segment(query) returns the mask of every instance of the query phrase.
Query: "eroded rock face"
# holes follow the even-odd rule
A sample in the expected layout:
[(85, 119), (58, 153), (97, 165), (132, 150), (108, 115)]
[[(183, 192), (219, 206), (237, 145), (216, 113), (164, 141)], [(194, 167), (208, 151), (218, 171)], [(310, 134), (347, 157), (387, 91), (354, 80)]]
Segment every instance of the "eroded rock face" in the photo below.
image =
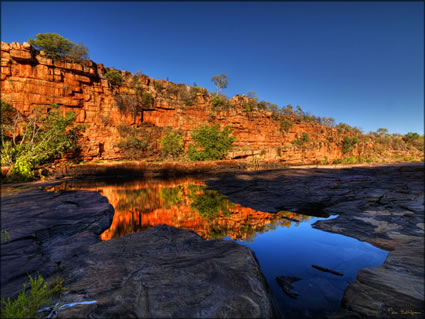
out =
[[(72, 63), (61, 61), (53, 61), (27, 44), (13, 43), (9, 44), (1, 42), (1, 90), (3, 99), (24, 114), (28, 114), (36, 107), (47, 107), (56, 102), (66, 111), (74, 111), (76, 115), (76, 122), (90, 124), (82, 140), (81, 160), (114, 160), (122, 158), (122, 152), (117, 145), (121, 138), (117, 129), (120, 124), (154, 127), (163, 134), (162, 128), (172, 127), (183, 132), (186, 150), (191, 138), (191, 131), (202, 123), (219, 124), (221, 128), (230, 125), (233, 129), (233, 134), (237, 139), (234, 150), (228, 157), (251, 160), (257, 155), (262, 161), (277, 160), (286, 163), (313, 163), (325, 160), (331, 162), (342, 157), (342, 141), (345, 134), (339, 134), (337, 129), (303, 121), (295, 123), (287, 132), (282, 130), (278, 120), (273, 119), (272, 112), (264, 111), (247, 114), (243, 109), (243, 105), (248, 101), (247, 97), (236, 95), (230, 101), (231, 108), (224, 110), (211, 110), (211, 95), (200, 91), (193, 100), (193, 105), (187, 106), (178, 95), (165, 93), (167, 86), (173, 86), (188, 90), (184, 84), (175, 85), (170, 82), (159, 80), (164, 89), (160, 90), (155, 85), (155, 80), (145, 75), (138, 76), (137, 80), (143, 92), (149, 92), (154, 99), (154, 105), (136, 116), (127, 107), (135, 103), (136, 89), (131, 85), (134, 78), (129, 72), (120, 71), (124, 81), (122, 86), (113, 88), (103, 75), (110, 69), (90, 61), (85, 64)], [(295, 146), (291, 142), (301, 137), (304, 132), (309, 134), (310, 142), (304, 147)], [(423, 158), (423, 154), (416, 149), (399, 151), (405, 156)], [(372, 145), (357, 146), (354, 155), (364, 154)], [(153, 148), (158, 150), (157, 135), (151, 142)]]
[(145, 231), (93, 245), (88, 248), (88, 255), (79, 260), (67, 262), (65, 268), (67, 274), (68, 290), (64, 298), (66, 302), (89, 300), (97, 300), (96, 304), (78, 306), (63, 312), (61, 316), (65, 318), (74, 316), (95, 318), (104, 317), (162, 318), (166, 317), (181, 318), (234, 318), (238, 317), (249, 318), (268, 318), (276, 315), (266, 283), (253, 252), (248, 248), (232, 242), (219, 240), (205, 241), (193, 232), (163, 225), (151, 228)]
[(34, 277), (38, 271), (45, 278), (49, 277), (62, 272), (62, 265), (65, 260), (72, 260), (76, 256), (84, 253), (88, 246), (100, 241), (99, 235), (108, 228), (112, 220), (114, 211), (107, 199), (96, 192), (89, 191), (53, 192), (45, 192), (38, 189), (32, 189), (1, 198), (1, 227), (9, 232), (10, 240), (1, 243), (1, 297), (14, 297), (22, 288), (24, 283), (28, 281), (27, 273)]

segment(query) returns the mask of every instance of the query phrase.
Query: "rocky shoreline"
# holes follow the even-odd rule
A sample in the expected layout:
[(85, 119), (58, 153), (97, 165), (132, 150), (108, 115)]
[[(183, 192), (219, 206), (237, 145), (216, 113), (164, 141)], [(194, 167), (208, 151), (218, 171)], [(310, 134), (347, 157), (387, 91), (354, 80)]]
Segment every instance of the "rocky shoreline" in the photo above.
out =
[(29, 189), (2, 197), (1, 208), (2, 229), (8, 230), (10, 239), (1, 243), (1, 298), (16, 297), (28, 279), (27, 274), (34, 275), (38, 272), (46, 279), (61, 276), (67, 289), (58, 302), (65, 304), (84, 301), (97, 301), (89, 305), (83, 304), (60, 311), (59, 318), (89, 317), (94, 318), (124, 317), (147, 318), (171, 317), (188, 318), (220, 318), (225, 317), (280, 318), (267, 284), (254, 253), (248, 248), (229, 241), (215, 240), (206, 241), (193, 232), (164, 225), (109, 241), (101, 241), (99, 234), (110, 226), (115, 211), (104, 196), (92, 191), (47, 192), (37, 188)]
[[(77, 306), (62, 312), (62, 317), (102, 317), (121, 314), (137, 317), (163, 317), (170, 314), (175, 317), (279, 317), (269, 290), (254, 254), (246, 247), (218, 240), (205, 241), (192, 232), (164, 226), (105, 242), (100, 241), (99, 234), (110, 225), (114, 211), (105, 198), (91, 191), (49, 192), (28, 187), (21, 192), (2, 192), (1, 213), (2, 229), (9, 229), (11, 240), (2, 243), (1, 266), (1, 297), (15, 296), (26, 280), (26, 274), (38, 271), (46, 278), (59, 274), (65, 278), (65, 286), (69, 288), (62, 302), (98, 300), (97, 304)], [(265, 212), (291, 211), (317, 216), (340, 215), (334, 219), (316, 222), (313, 227), (353, 237), (390, 251), (383, 266), (363, 269), (345, 291), (341, 310), (328, 316), (330, 318), (357, 318), (366, 317), (389, 318), (423, 318), (424, 298), (424, 163), (411, 163), (370, 167), (312, 168), (297, 168), (261, 171), (236, 171), (216, 169), (216, 175), (210, 175), (206, 182), (211, 187), (229, 196), (231, 201)], [(167, 298), (160, 298), (164, 292)]]
[(312, 226), (323, 230), (342, 234), (368, 242), (378, 247), (391, 251), (383, 265), (379, 267), (362, 269), (355, 280), (347, 288), (341, 305), (346, 309), (329, 317), (348, 317), (352, 316), (388, 318), (403, 318), (408, 314), (410, 318), (422, 318), (424, 311), (424, 163), (419, 163), (370, 167), (359, 167), (336, 169), (315, 168), (305, 169), (293, 169), (232, 174), (226, 174), (207, 180), (207, 185), (229, 196), (230, 200), (255, 209), (271, 212), (286, 210), (318, 216), (327, 216), (331, 214), (340, 214), (336, 219), (318, 221)]

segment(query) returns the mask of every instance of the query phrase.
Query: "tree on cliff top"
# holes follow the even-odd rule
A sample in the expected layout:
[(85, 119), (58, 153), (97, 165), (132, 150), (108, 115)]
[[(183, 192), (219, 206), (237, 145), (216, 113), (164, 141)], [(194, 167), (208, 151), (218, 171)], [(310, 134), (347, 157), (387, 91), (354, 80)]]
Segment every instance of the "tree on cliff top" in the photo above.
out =
[(214, 84), (215, 85), (217, 89), (217, 93), (220, 93), (221, 90), (225, 88), (227, 88), (228, 82), (227, 75), (225, 74), (220, 74), (222, 75), (217, 75), (212, 77), (211, 79)]
[(74, 61), (79, 62), (84, 59), (88, 59), (88, 49), (83, 43), (76, 44), (72, 42), (60, 35), (56, 33), (40, 33), (36, 35), (35, 39), (29, 39), (28, 42), (32, 45), (36, 47), (37, 49), (45, 51), (47, 56), (53, 59), (57, 59), (61, 57), (67, 57)]

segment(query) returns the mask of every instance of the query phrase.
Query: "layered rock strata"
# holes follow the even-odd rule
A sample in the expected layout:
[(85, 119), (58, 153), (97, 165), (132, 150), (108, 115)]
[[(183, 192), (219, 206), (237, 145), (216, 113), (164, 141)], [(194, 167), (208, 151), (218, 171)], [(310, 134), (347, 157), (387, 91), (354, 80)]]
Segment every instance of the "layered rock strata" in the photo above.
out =
[[(233, 134), (237, 139), (234, 150), (228, 157), (239, 159), (259, 157), (263, 161), (276, 160), (288, 163), (311, 163), (326, 161), (340, 160), (343, 154), (341, 143), (344, 134), (339, 134), (336, 129), (302, 121), (298, 121), (287, 131), (282, 130), (279, 121), (273, 118), (272, 112), (264, 111), (244, 112), (243, 105), (248, 101), (248, 97), (236, 95), (230, 101), (230, 109), (214, 109), (211, 105), (212, 96), (202, 89), (194, 96), (192, 105), (188, 106), (176, 92), (169, 92), (168, 87), (189, 92), (190, 88), (183, 84), (176, 84), (162, 80), (157, 81), (146, 75), (133, 75), (128, 72), (120, 71), (124, 81), (120, 87), (112, 86), (105, 78), (105, 73), (111, 69), (90, 60), (83, 64), (60, 61), (53, 61), (27, 43), (21, 44), (16, 42), (9, 44), (1, 42), (1, 85), (2, 99), (27, 116), (36, 108), (46, 109), (53, 103), (59, 104), (64, 111), (75, 111), (78, 123), (90, 124), (81, 141), (82, 146), (80, 160), (120, 160), (123, 156), (122, 151), (117, 145), (121, 138), (118, 128), (121, 124), (147, 128), (152, 149), (159, 150), (158, 137), (164, 134), (166, 127), (181, 131), (184, 136), (186, 150), (191, 138), (191, 131), (202, 123), (217, 123), (222, 128), (229, 125), (233, 128)], [(130, 111), (137, 104), (137, 90), (152, 94), (153, 104), (137, 114)], [(290, 143), (301, 137), (303, 133), (309, 134), (310, 141), (301, 147)], [(370, 149), (371, 145), (363, 145), (356, 148), (354, 155), (360, 155)], [(424, 155), (411, 149), (406, 156), (411, 153), (419, 158)]]

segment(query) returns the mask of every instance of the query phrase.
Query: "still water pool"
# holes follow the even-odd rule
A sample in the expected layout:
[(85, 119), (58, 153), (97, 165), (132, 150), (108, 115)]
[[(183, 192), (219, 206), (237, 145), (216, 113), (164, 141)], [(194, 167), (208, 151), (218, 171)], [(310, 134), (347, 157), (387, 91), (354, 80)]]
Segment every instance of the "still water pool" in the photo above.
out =
[[(287, 318), (317, 318), (330, 311), (338, 309), (345, 289), (349, 282), (354, 280), (359, 270), (366, 267), (379, 266), (384, 262), (388, 252), (352, 238), (312, 228), (312, 224), (318, 220), (328, 219), (337, 217), (321, 218), (283, 211), (276, 214), (259, 211), (233, 203), (216, 191), (208, 189), (202, 181), (190, 178), (182, 178), (172, 180), (108, 181), (71, 181), (49, 189), (54, 191), (77, 189), (94, 190), (107, 197), (115, 210), (112, 226), (101, 234), (101, 240), (108, 240), (159, 225), (165, 224), (179, 228), (193, 230), (206, 240), (217, 239), (232, 240), (251, 248), (255, 253), (281, 313)], [(276, 280), (278, 276), (299, 277), (297, 281), (293, 282), (290, 290), (299, 296), (290, 296), (281, 289)], [(340, 276), (316, 269), (313, 265), (331, 269), (344, 275)]]

